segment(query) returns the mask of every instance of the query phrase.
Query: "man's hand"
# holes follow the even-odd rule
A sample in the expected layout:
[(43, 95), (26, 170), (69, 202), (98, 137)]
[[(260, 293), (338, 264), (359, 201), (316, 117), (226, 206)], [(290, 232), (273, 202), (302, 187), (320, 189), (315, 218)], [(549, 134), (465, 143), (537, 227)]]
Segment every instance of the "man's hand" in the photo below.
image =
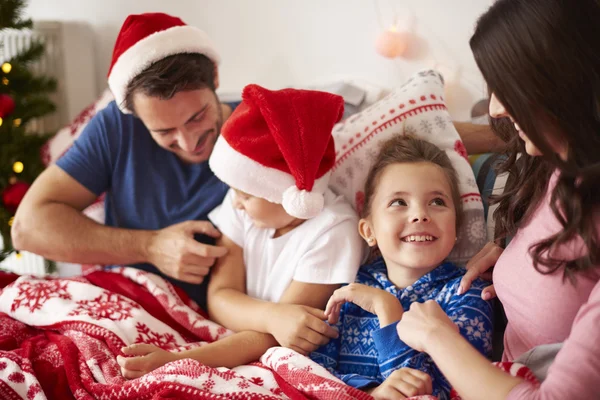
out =
[(356, 283), (352, 283), (348, 285), (336, 290), (328, 301), (325, 311), (325, 315), (328, 319), (329, 323), (334, 324), (338, 322), (341, 308), (344, 303), (348, 302), (352, 303), (373, 314), (377, 315), (381, 328), (401, 319), (403, 314), (403, 310), (402, 306), (395, 296), (381, 289), (370, 287), (366, 285)]
[(367, 391), (374, 399), (381, 400), (403, 399), (410, 397), (421, 395), (432, 395), (432, 382), (429, 375), (421, 371), (409, 368), (402, 368), (395, 371), (379, 386), (373, 389)]
[(155, 266), (166, 275), (185, 282), (197, 284), (202, 282), (217, 258), (224, 256), (227, 252), (226, 247), (213, 246), (200, 243), (194, 239), (194, 234), (199, 233), (216, 238), (220, 237), (220, 233), (209, 221), (186, 221), (154, 232), (147, 245), (148, 261)]
[(272, 310), (267, 317), (269, 321), (267, 328), (269, 332), (277, 341), (281, 346), (289, 348), (301, 354), (306, 355), (328, 343), (330, 339), (338, 337), (338, 331), (330, 326), (325, 322), (326, 318), (323, 311), (312, 307), (290, 304), (274, 303)]
[(163, 350), (156, 346), (148, 344), (134, 344), (121, 349), (126, 356), (133, 356), (127, 357), (118, 356), (117, 361), (121, 369), (123, 377), (127, 379), (133, 379), (138, 378), (164, 365), (169, 362), (179, 359), (178, 354)]

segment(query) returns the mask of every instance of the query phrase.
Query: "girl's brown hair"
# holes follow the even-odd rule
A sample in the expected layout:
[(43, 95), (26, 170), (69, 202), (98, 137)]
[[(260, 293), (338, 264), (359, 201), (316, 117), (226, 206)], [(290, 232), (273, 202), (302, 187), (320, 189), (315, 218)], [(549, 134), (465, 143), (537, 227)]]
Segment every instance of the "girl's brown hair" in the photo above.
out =
[(409, 136), (398, 135), (382, 143), (380, 152), (369, 172), (365, 186), (365, 199), (361, 217), (365, 218), (369, 216), (371, 212), (372, 203), (375, 192), (380, 180), (381, 175), (385, 168), (391, 165), (401, 163), (412, 163), (427, 162), (432, 163), (440, 167), (444, 172), (448, 180), (451, 190), (451, 194), (456, 213), (456, 224), (457, 230), (460, 225), (462, 214), (462, 206), (456, 172), (450, 160), (445, 152), (430, 142)]
[[(547, 192), (549, 179), (555, 170), (561, 173), (551, 194), (550, 207), (564, 229), (530, 247), (535, 269), (547, 275), (564, 267), (564, 275), (573, 278), (573, 272), (587, 270), (600, 264), (600, 244), (595, 230), (597, 221), (592, 216), (600, 201), (600, 66), (600, 36), (597, 31), (600, 18), (600, 0), (498, 0), (479, 20), (470, 44), (476, 60), (489, 88), (536, 147), (543, 153), (543, 157), (533, 157), (526, 154), (524, 144), (508, 118), (490, 121), (496, 132), (506, 143), (506, 161), (499, 166), (499, 173), (508, 172), (509, 178), (503, 194), (492, 200), (500, 205), (494, 213), (498, 232), (502, 238), (512, 235), (530, 219)], [(551, 251), (577, 237), (583, 238), (588, 253), (574, 260), (565, 260), (553, 257)], [(568, 152), (566, 161), (558, 157), (552, 143), (566, 146)]]

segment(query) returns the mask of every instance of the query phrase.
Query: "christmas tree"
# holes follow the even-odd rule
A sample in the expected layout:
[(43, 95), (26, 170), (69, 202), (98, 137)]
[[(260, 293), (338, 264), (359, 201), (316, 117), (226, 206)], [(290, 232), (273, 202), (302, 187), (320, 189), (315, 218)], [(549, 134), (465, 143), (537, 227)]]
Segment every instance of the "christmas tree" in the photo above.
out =
[[(0, 262), (14, 251), (10, 235), (10, 230), (15, 212), (29, 186), (44, 168), (40, 155), (41, 146), (47, 141), (51, 134), (39, 132), (27, 133), (28, 122), (53, 112), (56, 108), (48, 96), (56, 90), (56, 81), (49, 77), (35, 75), (32, 71), (32, 66), (44, 53), (44, 44), (36, 40), (17, 55), (11, 55), (10, 59), (6, 59), (0, 39), (0, 226), (4, 247), (0, 244)], [(24, 0), (0, 0), (0, 34), (12, 30), (30, 29), (32, 25), (31, 19), (22, 19), (22, 13), (25, 5)]]

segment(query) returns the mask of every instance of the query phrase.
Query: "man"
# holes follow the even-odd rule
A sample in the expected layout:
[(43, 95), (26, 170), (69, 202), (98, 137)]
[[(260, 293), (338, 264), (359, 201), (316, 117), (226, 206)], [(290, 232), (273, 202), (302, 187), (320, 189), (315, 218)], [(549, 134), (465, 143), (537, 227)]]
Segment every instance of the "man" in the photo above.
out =
[[(226, 253), (226, 249), (213, 245), (220, 233), (207, 221), (207, 214), (223, 200), (227, 187), (212, 174), (207, 163), (223, 121), (232, 111), (230, 107), (219, 103), (215, 91), (219, 84), (217, 52), (204, 32), (166, 14), (154, 13), (129, 16), (124, 23), (116, 42), (107, 80), (116, 100), (93, 118), (70, 150), (56, 164), (49, 167), (33, 184), (19, 207), (12, 230), (14, 248), (34, 252), (52, 260), (103, 265), (129, 265), (161, 275), (186, 291), (206, 311), (206, 277), (216, 259)], [(495, 143), (488, 129), (466, 124), (457, 125), (469, 152), (488, 150)], [(106, 225), (97, 224), (80, 213), (106, 191)]]
[[(220, 58), (205, 32), (186, 25), (178, 18), (156, 13), (129, 16), (122, 27), (115, 46), (107, 81), (116, 99), (91, 120), (80, 137), (66, 155), (40, 175), (23, 201), (15, 219), (12, 232), (15, 247), (42, 255), (50, 259), (108, 265), (131, 265), (165, 276), (182, 288), (205, 310), (206, 283), (202, 284), (216, 258), (225, 255), (226, 249), (212, 245), (219, 233), (207, 220), (207, 214), (222, 202), (227, 189), (211, 172), (206, 162), (217, 138), (225, 114), (232, 111), (219, 103), (215, 91), (219, 83), (217, 66)], [(81, 211), (106, 191), (106, 225), (100, 225), (82, 215)]]

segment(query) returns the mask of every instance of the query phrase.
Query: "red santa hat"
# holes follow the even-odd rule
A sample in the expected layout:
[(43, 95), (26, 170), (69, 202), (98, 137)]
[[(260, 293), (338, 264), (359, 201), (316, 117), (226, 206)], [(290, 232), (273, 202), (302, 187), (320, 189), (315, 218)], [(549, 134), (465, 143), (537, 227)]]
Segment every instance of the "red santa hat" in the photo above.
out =
[(342, 97), (333, 94), (315, 91), (290, 89), (271, 91), (256, 85), (249, 85), (243, 89), (242, 101), (224, 125), (208, 163), (216, 176), (231, 187), (278, 204), (282, 204), (287, 213), (298, 218), (307, 219), (318, 215), (324, 205), (324, 196), (335, 159), (335, 150), (332, 129), (343, 115), (344, 103)]
[(197, 53), (204, 54), (216, 64), (220, 63), (220, 58), (213, 44), (205, 32), (195, 27), (186, 25), (181, 19), (162, 13), (147, 13), (136, 15), (129, 15), (125, 21), (117, 37), (108, 74), (108, 84), (115, 98), (116, 102), (124, 113), (131, 113), (123, 104), (127, 87), (131, 80), (141, 73), (152, 64), (171, 55), (185, 53)]

